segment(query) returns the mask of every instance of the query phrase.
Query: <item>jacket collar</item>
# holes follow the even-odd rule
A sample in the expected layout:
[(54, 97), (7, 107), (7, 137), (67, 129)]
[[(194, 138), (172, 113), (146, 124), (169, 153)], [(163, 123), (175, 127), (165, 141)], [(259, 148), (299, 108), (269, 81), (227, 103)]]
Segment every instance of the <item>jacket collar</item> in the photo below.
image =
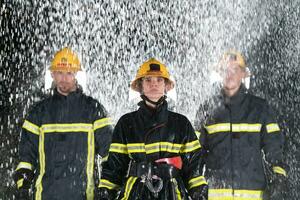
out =
[(147, 122), (153, 123), (154, 124), (152, 125), (166, 122), (168, 118), (168, 105), (166, 100), (164, 100), (164, 102), (159, 106), (155, 109), (151, 108), (150, 107), (146, 105), (145, 101), (142, 101), (137, 104), (141, 107), (138, 110), (139, 115)]

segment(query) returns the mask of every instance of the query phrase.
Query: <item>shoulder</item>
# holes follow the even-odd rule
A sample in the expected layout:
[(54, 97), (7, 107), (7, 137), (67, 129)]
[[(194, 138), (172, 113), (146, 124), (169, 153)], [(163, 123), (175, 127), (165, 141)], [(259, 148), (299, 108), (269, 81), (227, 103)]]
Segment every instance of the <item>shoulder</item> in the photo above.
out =
[(251, 103), (256, 105), (259, 106), (267, 106), (267, 104), (268, 104), (266, 100), (260, 97), (254, 95), (250, 93), (249, 94), (248, 92), (247, 97), (250, 101)]
[(169, 113), (170, 120), (175, 120), (173, 119), (178, 120), (180, 120), (182, 122), (190, 123), (189, 119), (184, 115), (176, 112), (170, 111), (168, 111)]

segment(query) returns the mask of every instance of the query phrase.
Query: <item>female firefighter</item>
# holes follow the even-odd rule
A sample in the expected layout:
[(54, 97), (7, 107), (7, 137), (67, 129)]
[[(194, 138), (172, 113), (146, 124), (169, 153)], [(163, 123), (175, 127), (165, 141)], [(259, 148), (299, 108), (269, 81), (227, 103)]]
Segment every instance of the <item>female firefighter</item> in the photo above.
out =
[(136, 111), (126, 114), (120, 118), (114, 130), (112, 142), (110, 147), (108, 160), (103, 165), (103, 169), (98, 192), (100, 199), (141, 199), (145, 200), (150, 199), (189, 199), (189, 195), (192, 199), (205, 199), (205, 192), (207, 192), (206, 182), (203, 176), (199, 172), (200, 151), (201, 147), (190, 122), (185, 116), (169, 111), (165, 94), (174, 87), (174, 82), (170, 80), (170, 76), (165, 65), (153, 58), (141, 65), (138, 71), (135, 79), (131, 84), (131, 88), (141, 94), (142, 101), (138, 104), (140, 108)]

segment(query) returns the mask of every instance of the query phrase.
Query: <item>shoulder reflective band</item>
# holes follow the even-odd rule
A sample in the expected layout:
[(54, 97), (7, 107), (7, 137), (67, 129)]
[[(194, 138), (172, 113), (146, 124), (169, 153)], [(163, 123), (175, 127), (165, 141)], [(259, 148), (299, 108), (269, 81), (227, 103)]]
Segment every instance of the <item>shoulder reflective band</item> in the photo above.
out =
[(92, 130), (92, 124), (78, 123), (72, 123), (68, 124), (46, 124), (41, 127), (44, 133), (59, 132), (90, 132), (88, 131)]
[(258, 124), (249, 124), (245, 123), (237, 124), (232, 124), (230, 127), (230, 123), (221, 123), (217, 124), (206, 126), (206, 131), (207, 129), (208, 134), (212, 134), (220, 132), (230, 132), (228, 131), (237, 132), (260, 132), (261, 130), (262, 124), (256, 123)]
[(137, 179), (137, 177), (129, 177), (126, 183), (126, 185), (124, 195), (122, 199), (120, 200), (126, 200), (128, 199), (133, 186)]
[(17, 167), (16, 170), (22, 169), (20, 168), (32, 170), (33, 168), (32, 164), (31, 164), (27, 162), (20, 162)]
[(199, 185), (207, 184), (206, 180), (205, 180), (204, 176), (198, 176), (200, 177), (193, 178), (188, 181), (188, 185), (189, 189), (193, 188), (194, 187), (201, 186)]
[(273, 172), (280, 174), (281, 174), (286, 177), (287, 175), (286, 171), (282, 168), (278, 166), (274, 166), (273, 168)]
[(266, 127), (267, 132), (270, 133), (280, 131), (280, 129), (277, 123), (270, 123), (272, 124), (267, 124)]
[(116, 189), (120, 188), (120, 186), (111, 182), (106, 179), (100, 179), (100, 182), (99, 187), (103, 187), (111, 190), (112, 189)]
[(261, 190), (239, 190), (235, 189), (234, 191), (231, 189), (209, 189), (209, 193), (208, 196), (209, 200), (221, 200), (225, 199), (244, 200), (263, 200), (263, 191)]
[(94, 126), (94, 130), (101, 128), (102, 128), (108, 125), (112, 125), (113, 123), (112, 124), (112, 119), (110, 118), (101, 118), (103, 119), (96, 120), (93, 125)]
[(26, 120), (25, 120), (22, 127), (23, 128), (34, 134), (39, 135), (40, 131), (39, 126), (36, 125)]

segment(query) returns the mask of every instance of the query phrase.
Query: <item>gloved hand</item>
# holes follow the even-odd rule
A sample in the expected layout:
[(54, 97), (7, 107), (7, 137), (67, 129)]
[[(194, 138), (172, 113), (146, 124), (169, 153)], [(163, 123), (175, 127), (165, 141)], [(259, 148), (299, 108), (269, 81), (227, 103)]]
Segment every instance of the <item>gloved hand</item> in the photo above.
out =
[(15, 183), (16, 184), (18, 189), (28, 189), (30, 188), (33, 181), (34, 174), (32, 170), (23, 168), (21, 168), (16, 171), (13, 176)]
[(265, 190), (263, 199), (266, 200), (283, 200), (284, 198), (284, 194), (286, 186), (286, 177), (280, 174), (275, 173), (270, 179), (268, 184)]
[(16, 195), (16, 200), (30, 200), (29, 191), (29, 189), (28, 189), (20, 188), (22, 189), (18, 189)]
[(13, 177), (18, 190), (17, 189), (16, 198), (18, 200), (29, 200), (29, 190), (31, 186), (33, 180), (34, 174), (32, 170), (21, 168), (14, 173)]
[(208, 200), (208, 185), (204, 184), (202, 185), (191, 189), (189, 193), (190, 193), (190, 198), (191, 196), (192, 200)]
[(97, 188), (95, 194), (95, 200), (111, 200), (115, 199), (115, 197), (117, 193), (118, 192), (114, 190), (110, 190), (106, 188), (104, 188), (100, 187), (102, 188)]

